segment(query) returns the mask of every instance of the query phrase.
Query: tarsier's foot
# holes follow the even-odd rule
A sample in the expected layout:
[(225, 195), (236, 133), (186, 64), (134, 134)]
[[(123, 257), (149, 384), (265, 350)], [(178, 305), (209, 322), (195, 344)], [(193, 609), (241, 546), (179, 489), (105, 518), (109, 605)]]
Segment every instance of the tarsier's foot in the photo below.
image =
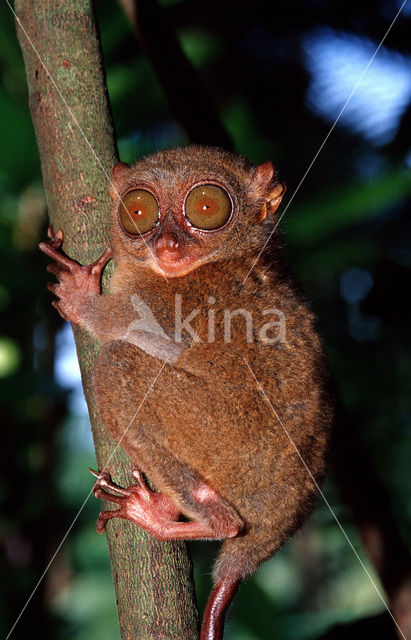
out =
[(99, 473), (89, 469), (91, 473), (97, 477), (93, 490), (95, 497), (117, 503), (120, 508), (113, 510), (104, 510), (100, 512), (96, 527), (99, 534), (103, 533), (108, 520), (115, 517), (123, 518), (133, 522), (154, 536), (168, 523), (178, 521), (180, 510), (163, 494), (154, 492), (146, 485), (140, 471), (135, 469), (131, 472), (137, 483), (125, 489), (112, 482), (109, 472), (105, 470)]
[(241, 520), (230, 512), (226, 512), (218, 495), (207, 485), (203, 484), (198, 489), (198, 500), (204, 504), (207, 500), (212, 511), (216, 506), (220, 508), (220, 516), (209, 523), (202, 521), (179, 522), (180, 509), (164, 494), (152, 491), (145, 483), (139, 470), (133, 470), (132, 474), (138, 483), (124, 489), (112, 482), (109, 472), (105, 470), (99, 473), (90, 469), (91, 473), (98, 478), (93, 489), (95, 497), (117, 503), (118, 509), (101, 511), (97, 523), (97, 531), (102, 534), (109, 519), (116, 517), (124, 518), (133, 522), (157, 539), (162, 540), (209, 539), (222, 539), (236, 536), (241, 528)]
[(57, 296), (58, 300), (53, 301), (53, 305), (64, 319), (77, 324), (81, 324), (81, 316), (78, 305), (90, 294), (99, 294), (101, 273), (105, 265), (111, 256), (111, 249), (106, 249), (99, 259), (89, 265), (83, 266), (64, 255), (59, 250), (63, 241), (63, 231), (54, 232), (53, 227), (48, 228), (49, 241), (40, 243), (38, 248), (56, 261), (47, 267), (47, 270), (57, 276), (59, 283), (48, 283), (47, 288)]

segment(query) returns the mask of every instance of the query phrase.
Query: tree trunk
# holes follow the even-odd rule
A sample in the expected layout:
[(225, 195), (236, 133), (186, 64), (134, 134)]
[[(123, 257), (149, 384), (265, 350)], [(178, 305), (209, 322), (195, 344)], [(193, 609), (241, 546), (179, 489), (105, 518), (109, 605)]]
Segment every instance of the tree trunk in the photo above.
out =
[[(17, 30), (24, 57), (29, 91), (29, 101), (39, 149), (51, 223), (64, 231), (64, 251), (83, 265), (97, 258), (108, 244), (109, 196), (109, 177), (117, 156), (113, 125), (105, 82), (100, 44), (93, 3), (89, 0), (16, 0)], [(121, 519), (113, 519), (108, 523), (107, 534), (113, 577), (116, 591), (121, 637), (128, 640), (166, 639), (193, 640), (198, 639), (198, 623), (193, 586), (191, 561), (184, 543), (160, 543), (150, 538), (135, 526)], [(85, 332), (74, 330), (85, 395), (89, 409), (98, 465), (101, 469), (111, 457), (116, 445), (97, 418), (91, 385), (91, 377), (98, 346)], [(108, 464), (116, 481), (124, 487), (133, 482), (130, 472), (131, 463), (122, 449), (118, 448)]]

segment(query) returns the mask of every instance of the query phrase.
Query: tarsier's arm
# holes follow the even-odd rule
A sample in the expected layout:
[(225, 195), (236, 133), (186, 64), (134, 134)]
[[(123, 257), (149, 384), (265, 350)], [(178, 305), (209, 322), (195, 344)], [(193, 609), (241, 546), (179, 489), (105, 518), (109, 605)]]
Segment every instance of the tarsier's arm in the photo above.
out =
[[(48, 266), (48, 271), (56, 275), (59, 283), (49, 283), (48, 288), (59, 298), (53, 301), (53, 305), (64, 319), (88, 330), (95, 338), (104, 343), (122, 340), (134, 344), (147, 353), (164, 361), (175, 363), (184, 351), (183, 345), (175, 343), (148, 314), (150, 313), (147, 307), (139, 304), (138, 296), (132, 296), (129, 301), (116, 294), (101, 295), (101, 274), (106, 264), (111, 257), (111, 249), (106, 249), (100, 258), (93, 263), (83, 266), (59, 252), (64, 237), (60, 230), (55, 235), (50, 228), (49, 233), (51, 237), (50, 241), (40, 243), (39, 248), (56, 262)], [(145, 310), (145, 315), (141, 316), (141, 309)]]

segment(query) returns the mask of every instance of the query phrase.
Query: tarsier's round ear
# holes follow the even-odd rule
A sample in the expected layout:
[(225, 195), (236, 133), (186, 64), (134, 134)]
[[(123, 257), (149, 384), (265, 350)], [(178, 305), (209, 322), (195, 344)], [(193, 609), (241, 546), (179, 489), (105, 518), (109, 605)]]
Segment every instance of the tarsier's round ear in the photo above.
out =
[(286, 189), (285, 185), (278, 181), (276, 177), (274, 167), (270, 160), (265, 162), (255, 167), (254, 174), (250, 185), (252, 195), (257, 198), (261, 198), (263, 201), (258, 219), (258, 221), (263, 221), (267, 215), (273, 214), (277, 209), (280, 204)]
[(122, 162), (118, 162), (113, 166), (111, 178), (112, 183), (110, 190), (110, 195), (114, 200), (118, 199), (119, 195), (118, 193), (120, 188), (128, 174), (130, 169), (128, 165)]

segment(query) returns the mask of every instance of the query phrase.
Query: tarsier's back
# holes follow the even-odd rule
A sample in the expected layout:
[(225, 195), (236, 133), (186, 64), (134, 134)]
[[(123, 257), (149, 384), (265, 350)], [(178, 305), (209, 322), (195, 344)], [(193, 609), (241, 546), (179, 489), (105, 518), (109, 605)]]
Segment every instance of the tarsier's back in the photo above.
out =
[[(147, 529), (162, 539), (190, 537), (226, 539), (214, 569), (216, 587), (205, 617), (216, 615), (217, 594), (228, 594), (218, 613), (221, 619), (239, 581), (254, 571), (262, 561), (270, 557), (308, 516), (324, 473), (329, 428), (332, 418), (321, 345), (314, 329), (313, 319), (281, 260), (279, 234), (271, 215), (277, 210), (283, 191), (270, 162), (253, 168), (245, 159), (212, 148), (192, 147), (155, 154), (131, 167), (116, 165), (113, 175), (112, 249), (116, 267), (110, 291), (84, 313), (102, 318), (91, 329), (103, 344), (95, 375), (97, 404), (106, 427), (127, 451), (133, 463), (152, 480), (169, 513)], [(222, 629), (207, 620), (201, 638), (220, 639)], [(177, 522), (180, 512), (192, 521)], [(142, 526), (139, 518), (123, 512)], [(110, 484), (105, 479), (99, 493)]]

